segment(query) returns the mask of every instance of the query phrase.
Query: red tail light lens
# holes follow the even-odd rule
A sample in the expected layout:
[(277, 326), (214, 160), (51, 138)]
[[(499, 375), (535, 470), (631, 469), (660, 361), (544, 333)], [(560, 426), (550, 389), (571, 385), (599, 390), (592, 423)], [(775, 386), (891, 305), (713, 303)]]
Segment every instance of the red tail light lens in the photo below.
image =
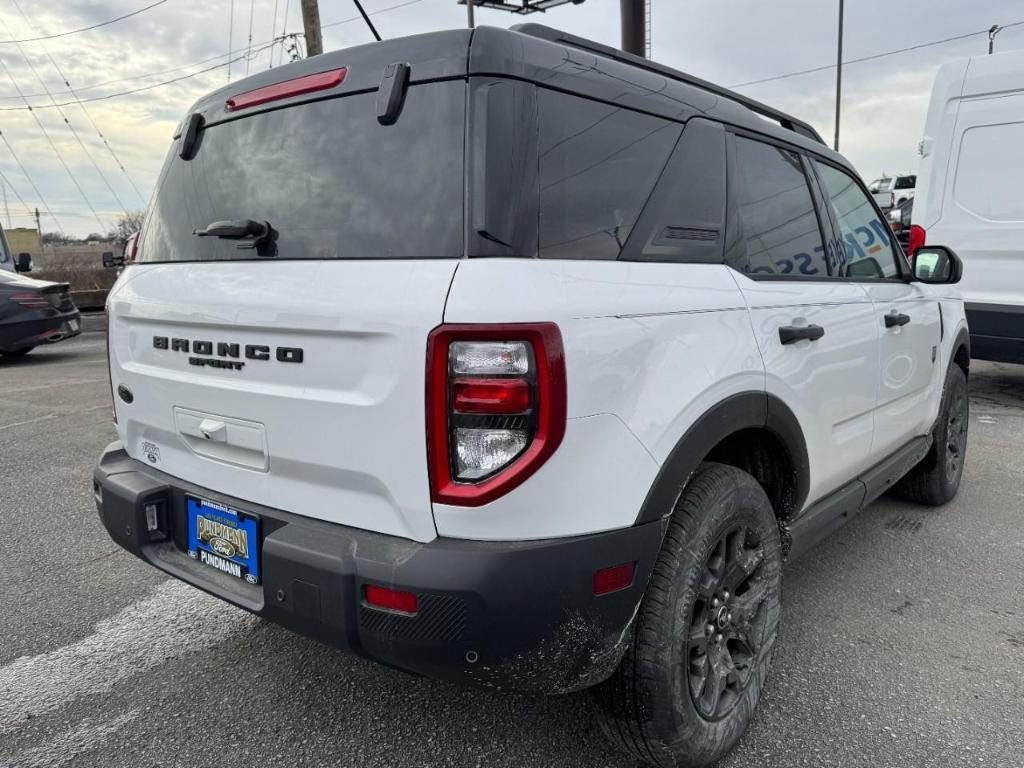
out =
[(478, 506), (488, 503), (523, 483), (552, 455), (564, 436), (567, 410), (564, 354), (560, 332), (554, 323), (496, 325), (443, 325), (434, 330), (428, 339), (427, 382), (427, 428), (432, 497), (434, 502), (465, 506)]
[(913, 257), (917, 250), (921, 247), (925, 245), (926, 237), (926, 230), (922, 227), (918, 225), (911, 225), (909, 233), (908, 246), (909, 256)]
[(9, 295), (9, 299), (14, 302), (25, 308), (32, 309), (43, 309), (51, 306), (49, 299), (42, 294), (31, 292), (20, 292)]
[(413, 593), (372, 585), (366, 585), (364, 589), (364, 598), (367, 605), (374, 607), (413, 615), (418, 612), (418, 597)]
[(112, 377), (111, 345), (110, 342), (110, 317), (108, 311), (107, 316), (106, 340), (108, 369), (108, 381), (110, 390), (112, 414), (114, 423), (117, 424), (118, 422)]
[(452, 384), (452, 403), (454, 411), (460, 413), (485, 414), (515, 414), (527, 411), (531, 402), (531, 388), (529, 382), (522, 379), (509, 378), (507, 379), (457, 379)]
[(336, 87), (343, 82), (347, 72), (347, 68), (340, 68), (297, 78), (241, 93), (226, 100), (226, 110), (231, 112), (252, 107), (273, 101)]

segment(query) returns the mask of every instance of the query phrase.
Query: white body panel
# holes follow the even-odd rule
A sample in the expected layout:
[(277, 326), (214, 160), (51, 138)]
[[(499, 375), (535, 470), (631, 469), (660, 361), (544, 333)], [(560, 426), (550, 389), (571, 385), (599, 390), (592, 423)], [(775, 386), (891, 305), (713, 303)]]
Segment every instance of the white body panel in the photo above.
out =
[[(118, 433), (129, 455), (172, 475), (219, 492), (298, 514), (422, 541), (435, 539), (428, 484), (424, 408), (426, 336), (438, 324), (456, 262), (448, 260), (407, 261), (335, 261), (143, 264), (126, 269), (108, 300), (113, 386), (125, 384), (136, 394), (132, 404), (117, 401)], [(302, 365), (271, 360), (246, 360), (244, 372), (191, 366), (187, 354), (153, 347), (153, 336), (304, 348)], [(205, 446), (198, 427), (204, 418), (224, 421), (226, 445)]]
[(941, 67), (936, 78), (926, 123), (918, 185), (921, 192), (914, 206), (913, 223), (926, 228), (927, 242), (953, 247), (964, 263), (963, 279), (958, 288), (968, 304), (1024, 305), (1024, 198), (1020, 193), (1020, 180), (1024, 174), (1024, 52), (1018, 51), (954, 62)]
[[(751, 321), (766, 367), (766, 390), (790, 406), (804, 433), (810, 467), (810, 485), (807, 502), (814, 501), (841, 486), (877, 460), (871, 449), (879, 363), (879, 324), (875, 322), (876, 309), (861, 284), (833, 281), (780, 281), (758, 282), (736, 273), (736, 279), (750, 307)], [(803, 340), (787, 345), (780, 344), (779, 327), (788, 326), (820, 325), (826, 334), (816, 341)]]
[(600, 261), (486, 260), (468, 260), (459, 266), (444, 315), (447, 323), (557, 321), (563, 338), (567, 370), (569, 423), (564, 443), (541, 470), (513, 492), (485, 506), (470, 509), (440, 505), (433, 507), (439, 536), (493, 539), (527, 539), (603, 530), (632, 525), (662, 463), (684, 433), (703, 413), (733, 393), (764, 390), (764, 372), (741, 295), (727, 266), (658, 264)]
[[(939, 306), (934, 289), (919, 283), (880, 282), (864, 284), (865, 290), (873, 302), (879, 331), (879, 360), (876, 378), (877, 397), (872, 456), (885, 456), (900, 448), (910, 436), (924, 435), (931, 427), (938, 408), (933, 409), (934, 393), (941, 390), (945, 370), (937, 354), (941, 336)], [(909, 324), (885, 328), (884, 316), (891, 313), (904, 314), (910, 318)]]

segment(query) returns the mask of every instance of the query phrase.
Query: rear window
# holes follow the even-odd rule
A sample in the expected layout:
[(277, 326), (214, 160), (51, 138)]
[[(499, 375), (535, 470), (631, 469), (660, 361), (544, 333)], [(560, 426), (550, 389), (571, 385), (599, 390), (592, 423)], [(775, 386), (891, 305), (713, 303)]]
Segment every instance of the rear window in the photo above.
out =
[(896, 190), (914, 189), (916, 182), (916, 176), (905, 176), (897, 179), (895, 185)]
[(146, 262), (257, 259), (256, 251), (237, 248), (238, 241), (193, 235), (216, 221), (239, 220), (268, 221), (277, 233), (275, 258), (330, 259), (461, 257), (464, 251), (463, 222), (465, 82), (455, 81), (413, 86), (408, 91), (402, 113), (395, 124), (383, 127), (376, 119), (376, 93), (357, 94), (260, 113), (205, 128), (193, 159), (180, 160), (175, 144), (147, 219), (139, 260)]

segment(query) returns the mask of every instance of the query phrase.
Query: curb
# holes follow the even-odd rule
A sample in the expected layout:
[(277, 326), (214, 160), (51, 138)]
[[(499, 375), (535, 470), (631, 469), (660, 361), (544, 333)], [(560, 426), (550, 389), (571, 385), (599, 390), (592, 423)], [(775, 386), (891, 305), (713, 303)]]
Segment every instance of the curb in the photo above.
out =
[(105, 312), (101, 311), (99, 312), (82, 312), (80, 316), (82, 324), (82, 333), (105, 333), (107, 326), (107, 318)]

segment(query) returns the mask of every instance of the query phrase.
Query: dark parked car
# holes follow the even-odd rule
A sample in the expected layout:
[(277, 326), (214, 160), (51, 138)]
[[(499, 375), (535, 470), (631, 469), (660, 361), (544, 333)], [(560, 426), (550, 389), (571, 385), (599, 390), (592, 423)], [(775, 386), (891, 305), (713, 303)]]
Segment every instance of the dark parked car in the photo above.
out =
[(12, 272), (0, 271), (0, 356), (20, 356), (26, 354), (39, 345), (53, 343), (78, 335), (81, 331), (80, 313), (70, 297), (68, 284), (37, 280)]

